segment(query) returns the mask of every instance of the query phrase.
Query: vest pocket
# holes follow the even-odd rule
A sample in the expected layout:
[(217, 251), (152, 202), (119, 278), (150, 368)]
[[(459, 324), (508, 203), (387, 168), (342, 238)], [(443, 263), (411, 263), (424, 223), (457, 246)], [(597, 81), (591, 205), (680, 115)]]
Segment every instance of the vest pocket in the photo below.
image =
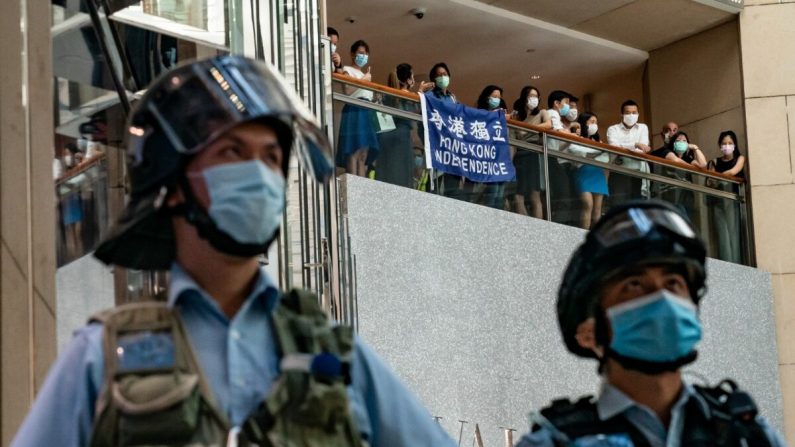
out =
[(182, 444), (190, 442), (196, 430), (200, 413), (201, 399), (198, 374), (172, 373), (137, 375), (128, 375), (113, 383), (112, 396), (114, 404), (118, 410), (118, 442), (123, 446)]

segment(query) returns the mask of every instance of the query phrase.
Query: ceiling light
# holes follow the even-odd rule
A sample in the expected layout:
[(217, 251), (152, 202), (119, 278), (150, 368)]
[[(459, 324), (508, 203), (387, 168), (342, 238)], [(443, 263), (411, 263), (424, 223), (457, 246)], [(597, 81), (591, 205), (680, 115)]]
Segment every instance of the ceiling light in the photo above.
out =
[(541, 79), (542, 76), (539, 74), (531, 74), (530, 77), (531, 80), (536, 80)]

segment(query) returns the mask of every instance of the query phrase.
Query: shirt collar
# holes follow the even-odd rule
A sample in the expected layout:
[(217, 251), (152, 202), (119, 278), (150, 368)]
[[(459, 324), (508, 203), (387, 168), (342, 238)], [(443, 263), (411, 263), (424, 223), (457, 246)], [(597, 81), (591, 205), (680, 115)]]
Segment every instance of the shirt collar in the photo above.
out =
[[(605, 381), (602, 385), (599, 397), (596, 404), (597, 408), (597, 412), (600, 420), (607, 420), (633, 407), (640, 407), (641, 405), (632, 400), (630, 397), (611, 384)], [(695, 390), (692, 385), (683, 382), (683, 388), (679, 398), (674, 405), (672, 409), (672, 413), (680, 411), (689, 400), (690, 398), (694, 398), (698, 404), (698, 406), (705, 416), (709, 417), (709, 409), (708, 405), (704, 400)]]
[[(186, 291), (193, 290), (198, 292), (204, 297), (209, 299), (213, 302), (208, 293), (202, 289), (188, 273), (176, 262), (171, 265), (168, 295), (168, 299), (167, 303), (169, 307), (174, 307)], [(273, 309), (279, 298), (280, 293), (265, 293), (268, 292), (279, 292), (275, 284), (264, 269), (260, 268), (253, 288), (246, 300), (247, 302), (255, 297), (265, 300), (266, 307), (269, 311)]]

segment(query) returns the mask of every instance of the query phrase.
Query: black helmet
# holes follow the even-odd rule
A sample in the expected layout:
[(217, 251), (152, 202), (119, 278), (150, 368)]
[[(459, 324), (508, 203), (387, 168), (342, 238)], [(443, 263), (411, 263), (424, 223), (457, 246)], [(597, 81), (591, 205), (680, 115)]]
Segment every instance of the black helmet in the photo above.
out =
[(557, 305), (558, 319), (564, 341), (569, 351), (581, 357), (597, 357), (594, 352), (579, 345), (576, 336), (578, 326), (589, 318), (595, 316), (595, 310), (599, 299), (598, 288), (602, 282), (627, 267), (648, 264), (674, 264), (683, 266), (693, 300), (697, 304), (704, 290), (706, 249), (704, 245), (687, 219), (673, 205), (657, 200), (630, 201), (613, 208), (600, 219), (571, 257), (559, 289)]
[(313, 116), (279, 73), (267, 63), (238, 56), (221, 56), (185, 64), (164, 74), (150, 86), (131, 114), (126, 134), (126, 141), (131, 188), (129, 202), (116, 225), (94, 254), (105, 263), (136, 269), (167, 269), (174, 258), (174, 244), (171, 216), (162, 206), (164, 198), (181, 180), (186, 165), (193, 155), (203, 150), (208, 144), (233, 127), (245, 122), (263, 121), (273, 128), (285, 153), (283, 169), (286, 177), (291, 152), (297, 152), (301, 166), (321, 182), (332, 173), (329, 143)]

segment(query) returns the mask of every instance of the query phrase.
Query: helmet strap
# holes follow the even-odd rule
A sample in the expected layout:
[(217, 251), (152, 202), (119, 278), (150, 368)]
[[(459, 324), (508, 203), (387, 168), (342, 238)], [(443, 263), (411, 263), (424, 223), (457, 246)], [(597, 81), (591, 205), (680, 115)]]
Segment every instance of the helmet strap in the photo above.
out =
[(642, 373), (652, 375), (661, 374), (667, 372), (675, 372), (683, 366), (691, 363), (695, 361), (698, 353), (694, 350), (688, 354), (672, 361), (664, 362), (656, 362), (643, 360), (630, 357), (624, 356), (616, 352), (609, 347), (605, 347), (605, 357), (614, 359), (619, 364), (626, 369), (638, 371)]
[(232, 256), (245, 257), (251, 257), (266, 253), (270, 245), (278, 236), (278, 230), (271, 239), (262, 244), (247, 244), (238, 242), (227, 233), (219, 229), (207, 212), (196, 200), (187, 177), (183, 175), (179, 181), (185, 201), (168, 209), (172, 214), (183, 216), (188, 223), (195, 227), (200, 237), (208, 242), (218, 251)]

